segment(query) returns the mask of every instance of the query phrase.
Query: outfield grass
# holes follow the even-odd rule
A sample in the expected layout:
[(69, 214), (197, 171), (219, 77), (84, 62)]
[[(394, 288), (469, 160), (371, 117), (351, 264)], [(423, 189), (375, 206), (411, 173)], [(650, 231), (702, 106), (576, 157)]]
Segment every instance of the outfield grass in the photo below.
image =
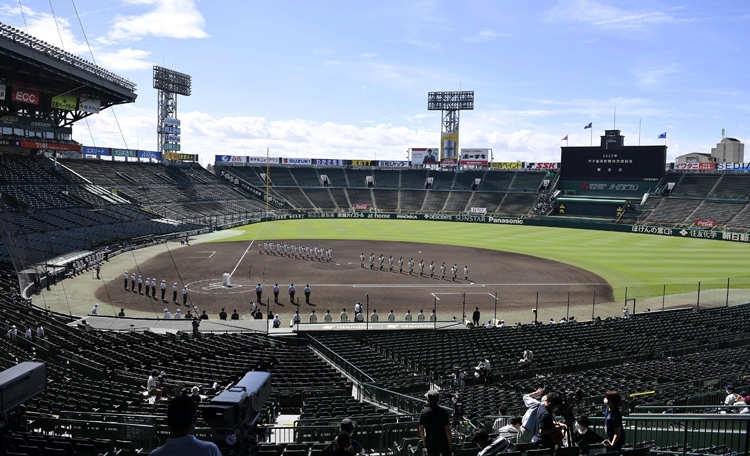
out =
[(666, 294), (690, 293), (696, 290), (700, 281), (702, 290), (726, 288), (729, 277), (732, 289), (750, 288), (750, 245), (739, 243), (641, 234), (561, 228), (426, 221), (392, 220), (349, 220), (333, 219), (311, 220), (306, 219), (270, 222), (245, 226), (243, 234), (216, 242), (286, 239), (313, 239), (398, 241), (458, 245), (519, 253), (547, 258), (577, 266), (600, 275), (613, 286), (617, 299), (622, 299), (628, 286), (628, 297), (648, 297), (661, 295), (666, 283)]

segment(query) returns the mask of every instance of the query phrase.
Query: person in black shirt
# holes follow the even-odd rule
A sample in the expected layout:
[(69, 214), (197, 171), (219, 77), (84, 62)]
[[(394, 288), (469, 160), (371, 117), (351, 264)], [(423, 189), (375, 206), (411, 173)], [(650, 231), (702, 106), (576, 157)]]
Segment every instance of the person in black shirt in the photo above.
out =
[(452, 441), (450, 423), (448, 413), (443, 408), (438, 405), (439, 397), (438, 391), (434, 390), (430, 390), (424, 395), (427, 399), (427, 405), (420, 414), (419, 425), (419, 431), (423, 444), (427, 451), (428, 456), (450, 456), (452, 449)]
[(231, 317), (232, 320), (239, 320), (239, 315), (236, 309), (235, 309), (232, 314)]
[(537, 410), (537, 424), (538, 432), (531, 441), (535, 448), (548, 448), (551, 450), (562, 441), (564, 425), (561, 425), (555, 422), (553, 412), (562, 405), (562, 397), (557, 393), (552, 392), (543, 397), (542, 401)]
[(473, 311), (472, 318), (474, 327), (479, 327), (480, 317), (480, 312), (478, 308), (479, 307), (476, 307), (474, 313)]
[(625, 441), (625, 430), (623, 429), (622, 416), (620, 409), (621, 397), (617, 391), (612, 390), (605, 392), (605, 399), (607, 407), (604, 414), (607, 439), (603, 443), (608, 447), (608, 451), (620, 451)]
[(220, 320), (227, 320), (227, 314), (224, 307), (219, 314)]
[(347, 432), (341, 431), (334, 440), (330, 442), (330, 444), (323, 449), (322, 454), (324, 456), (354, 456), (354, 450), (351, 443), (351, 438)]
[(588, 454), (590, 445), (598, 444), (604, 441), (604, 438), (593, 431), (589, 429), (590, 423), (588, 416), (584, 415), (580, 415), (577, 420), (577, 426), (573, 433), (573, 442), (580, 447), (582, 454)]

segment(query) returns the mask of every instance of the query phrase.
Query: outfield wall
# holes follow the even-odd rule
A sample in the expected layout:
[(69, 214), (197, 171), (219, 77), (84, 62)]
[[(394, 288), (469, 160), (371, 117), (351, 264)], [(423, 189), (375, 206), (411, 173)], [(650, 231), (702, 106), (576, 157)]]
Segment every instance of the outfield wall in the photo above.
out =
[(303, 219), (378, 219), (423, 220), (511, 225), (521, 225), (626, 232), (663, 236), (670, 236), (711, 240), (720, 240), (734, 242), (750, 243), (750, 231), (724, 231), (705, 229), (694, 227), (680, 227), (680, 228), (641, 224), (616, 223), (605, 220), (577, 218), (550, 217), (528, 218), (479, 215), (419, 214), (388, 213), (376, 212), (298, 212), (264, 218), (260, 221), (269, 221)]

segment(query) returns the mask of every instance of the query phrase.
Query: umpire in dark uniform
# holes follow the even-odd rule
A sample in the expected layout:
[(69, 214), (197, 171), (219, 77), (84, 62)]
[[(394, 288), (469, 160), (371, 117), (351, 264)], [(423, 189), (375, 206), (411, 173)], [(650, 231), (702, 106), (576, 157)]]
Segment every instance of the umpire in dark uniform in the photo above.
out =
[(294, 303), (295, 294), (296, 290), (293, 284), (294, 283), (292, 283), (289, 288), (289, 291), (290, 301), (293, 305)]
[(255, 290), (256, 292), (256, 300), (259, 304), (262, 303), (262, 293), (263, 289), (260, 283), (259, 282)]
[(279, 288), (278, 284), (275, 284), (274, 289), (273, 287), (274, 303), (278, 303), (278, 297), (280, 289)]

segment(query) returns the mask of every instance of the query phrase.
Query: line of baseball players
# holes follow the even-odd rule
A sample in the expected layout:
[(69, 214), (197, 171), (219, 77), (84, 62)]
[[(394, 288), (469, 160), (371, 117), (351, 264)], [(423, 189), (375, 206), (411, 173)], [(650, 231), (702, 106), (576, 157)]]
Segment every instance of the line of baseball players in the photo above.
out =
[[(130, 291), (138, 293), (147, 297), (157, 300), (157, 289), (161, 289), (161, 301), (166, 303), (166, 292), (168, 287), (165, 279), (158, 283), (156, 278), (146, 278), (145, 282), (140, 274), (137, 278), (135, 272), (129, 276), (128, 270), (123, 273), (124, 287), (125, 291), (129, 291), (128, 286), (130, 280)], [(191, 307), (188, 303), (188, 290), (186, 285), (182, 289), (182, 304), (187, 307)], [(172, 287), (172, 303), (178, 304), (177, 298), (179, 288), (176, 281)]]
[[(411, 276), (414, 272), (415, 261), (411, 257), (407, 263), (408, 273)], [(419, 277), (425, 276), (425, 263), (423, 259), (418, 263)], [(435, 274), (436, 264), (432, 260), (427, 267), (430, 273), (429, 277), (433, 278)], [(452, 281), (456, 280), (458, 272), (458, 267), (455, 263), (450, 270)], [(385, 257), (382, 253), (377, 260), (379, 266), (379, 270), (384, 270)], [(393, 257), (391, 254), (388, 259), (388, 272), (394, 272), (394, 262)], [(399, 274), (403, 273), (404, 265), (403, 257), (399, 257), (397, 262)], [(440, 280), (445, 279), (446, 271), (446, 266), (444, 261), (440, 267)], [(372, 252), (369, 257), (369, 269), (375, 269), (375, 256)], [(365, 255), (361, 252), (360, 259), (361, 268), (365, 268)], [(468, 280), (468, 265), (463, 267), (464, 276), (464, 280)]]
[(315, 246), (303, 245), (301, 244), (297, 245), (293, 244), (267, 241), (258, 243), (258, 253), (262, 254), (302, 259), (314, 261), (324, 261), (328, 262), (332, 261), (333, 249)]

